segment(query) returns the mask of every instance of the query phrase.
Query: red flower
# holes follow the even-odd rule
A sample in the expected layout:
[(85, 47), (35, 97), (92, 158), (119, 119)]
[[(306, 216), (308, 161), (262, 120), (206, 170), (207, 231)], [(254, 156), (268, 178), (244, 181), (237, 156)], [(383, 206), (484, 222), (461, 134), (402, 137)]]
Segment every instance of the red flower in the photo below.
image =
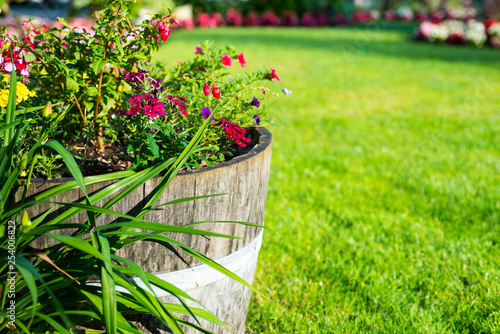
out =
[(246, 134), (246, 130), (235, 124), (230, 122), (225, 119), (223, 119), (219, 122), (219, 126), (221, 126), (226, 132), (226, 137), (228, 138), (236, 141), (236, 144), (242, 147), (246, 147), (246, 143), (249, 143), (251, 140), (245, 136)]
[(220, 88), (217, 88), (213, 83), (212, 87), (212, 91), (213, 95), (216, 99), (220, 99), (221, 95), (221, 93), (219, 89)]
[(204, 93), (207, 97), (210, 93), (210, 88), (208, 84), (209, 83), (205, 83), (203, 90)]
[(226, 66), (231, 66), (232, 64), (232, 60), (230, 56), (229, 55), (225, 55), (223, 56), (222, 57), (222, 64)]
[(242, 67), (246, 67), (246, 61), (242, 52), (241, 54), (237, 56), (239, 62)]

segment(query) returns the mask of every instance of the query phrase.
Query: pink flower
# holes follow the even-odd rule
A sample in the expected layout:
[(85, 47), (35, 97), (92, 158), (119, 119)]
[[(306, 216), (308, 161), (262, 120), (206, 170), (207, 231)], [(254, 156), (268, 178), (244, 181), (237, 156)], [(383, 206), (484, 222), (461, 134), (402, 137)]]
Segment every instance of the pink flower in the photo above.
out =
[(178, 25), (180, 22), (178, 21), (179, 20), (174, 17), (172, 17), (172, 19), (173, 23)]
[(225, 55), (223, 56), (222, 57), (222, 64), (226, 66), (231, 66), (232, 62), (232, 60), (230, 56), (229, 55)]
[(244, 55), (242, 52), (241, 54), (237, 56), (239, 62), (242, 67), (246, 67), (246, 62), (244, 56)]
[(196, 54), (201, 54), (203, 50), (203, 47), (201, 45), (197, 45), (199, 46), (195, 47), (194, 52)]

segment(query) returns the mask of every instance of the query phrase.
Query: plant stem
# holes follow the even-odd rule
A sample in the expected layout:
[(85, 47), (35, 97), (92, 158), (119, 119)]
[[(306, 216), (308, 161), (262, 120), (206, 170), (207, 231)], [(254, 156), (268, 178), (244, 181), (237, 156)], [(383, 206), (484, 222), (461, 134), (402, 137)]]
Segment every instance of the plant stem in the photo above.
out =
[(87, 120), (85, 115), (82, 110), (80, 105), (74, 93), (71, 95), (73, 95), (73, 99), (75, 100), (77, 107), (78, 108), (83, 120), (83, 123), (86, 124), (87, 124)]

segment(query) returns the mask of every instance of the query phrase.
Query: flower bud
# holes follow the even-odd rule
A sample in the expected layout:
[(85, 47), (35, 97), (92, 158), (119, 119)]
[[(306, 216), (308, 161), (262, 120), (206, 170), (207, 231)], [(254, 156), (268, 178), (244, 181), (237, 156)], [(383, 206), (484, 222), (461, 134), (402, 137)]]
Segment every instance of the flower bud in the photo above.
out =
[(52, 105), (50, 101), (49, 101), (44, 108), (42, 115), (44, 117), (49, 117), (51, 115), (52, 111)]
[(205, 95), (207, 96), (210, 95), (210, 88), (208, 84), (209, 83), (205, 83), (203, 90)]
[(26, 211), (24, 211), (21, 221), (22, 231), (24, 233), (28, 232), (31, 230), (32, 224), (31, 220), (30, 220), (28, 215)]
[(218, 88), (213, 84), (212, 87), (212, 91), (213, 95), (216, 99), (220, 99), (221, 95), (220, 89)]
[(19, 166), (20, 170), (23, 170), (27, 168), (28, 160), (27, 156), (28, 155), (24, 154), (21, 159), (20, 162)]

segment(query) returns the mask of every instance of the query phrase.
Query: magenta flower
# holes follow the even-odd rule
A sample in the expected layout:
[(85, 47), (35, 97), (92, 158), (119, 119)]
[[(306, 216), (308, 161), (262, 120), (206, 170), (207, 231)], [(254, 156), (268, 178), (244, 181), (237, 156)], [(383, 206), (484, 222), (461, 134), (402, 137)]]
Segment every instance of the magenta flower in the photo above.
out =
[(223, 56), (222, 57), (222, 64), (226, 66), (231, 66), (232, 64), (232, 60), (230, 56), (229, 55), (225, 55)]
[(244, 55), (242, 52), (241, 54), (237, 56), (239, 62), (242, 67), (246, 67), (246, 61), (244, 57)]
[(246, 147), (246, 143), (248, 143), (252, 140), (245, 136), (247, 131), (236, 124), (235, 124), (226, 120), (227, 119), (222, 119), (219, 124), (226, 132), (226, 137), (228, 138), (236, 141), (236, 144), (242, 147)]
[[(205, 119), (207, 119), (212, 113), (208, 107), (204, 107), (203, 109), (202, 107), (202, 117)], [(213, 122), (214, 118), (212, 115), (212, 120)]]

